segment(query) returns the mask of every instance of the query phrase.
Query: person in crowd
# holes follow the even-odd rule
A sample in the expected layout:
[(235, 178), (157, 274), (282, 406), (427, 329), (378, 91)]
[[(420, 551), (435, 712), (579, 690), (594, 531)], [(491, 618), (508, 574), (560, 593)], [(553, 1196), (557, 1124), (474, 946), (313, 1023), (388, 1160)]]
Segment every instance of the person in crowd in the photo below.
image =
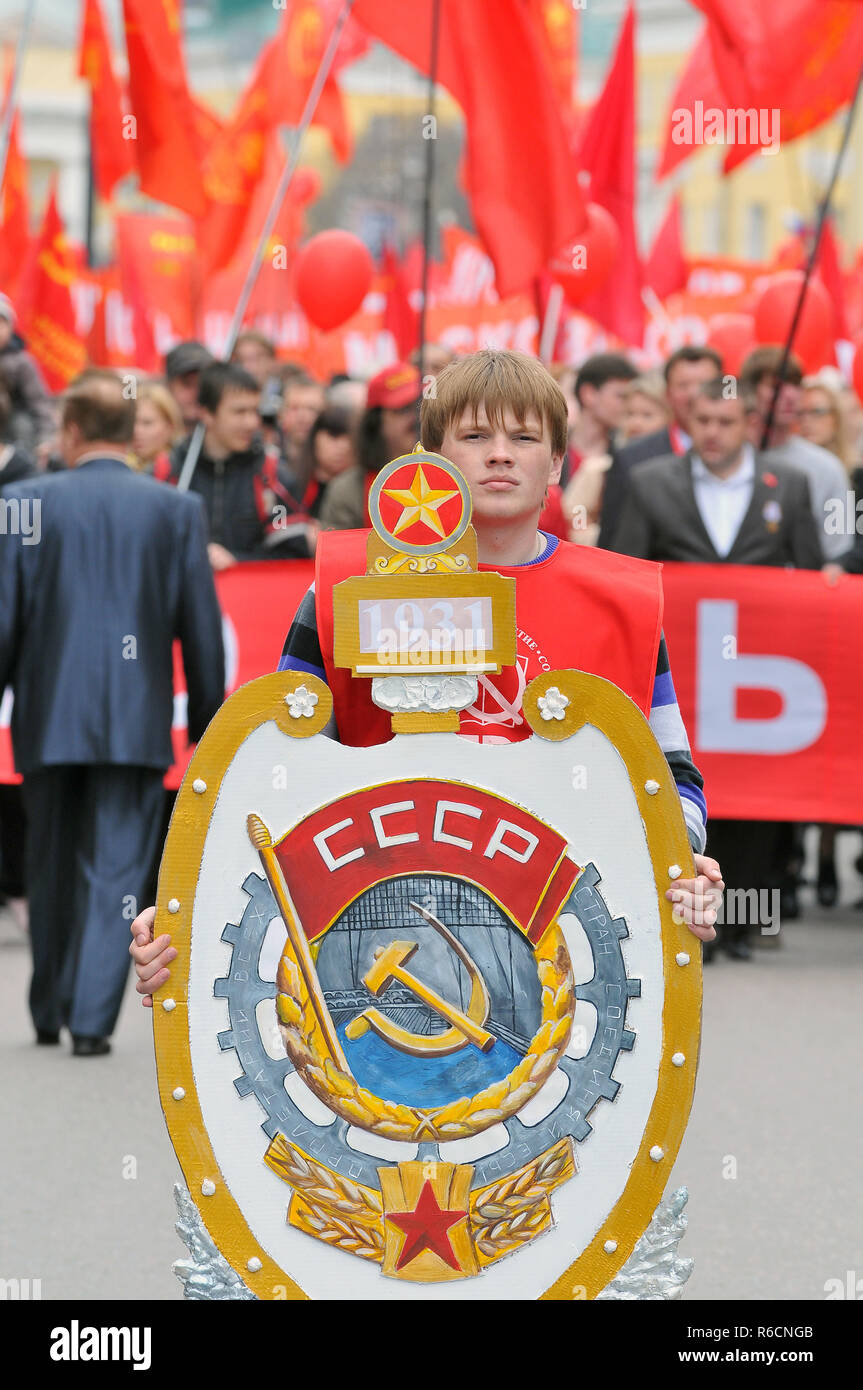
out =
[(241, 332), (237, 337), (230, 360), (254, 377), (263, 393), (271, 378), (278, 378), (278, 363), (275, 343), (264, 334), (254, 329), (248, 329)]
[[(567, 521), (567, 538), (577, 544), (598, 545), (605, 477), (613, 462), (613, 455), (610, 449), (583, 458), (563, 497), (562, 509)], [(624, 407), (620, 440), (623, 445), (667, 426), (670, 415), (662, 377), (658, 374), (648, 374), (633, 378), (625, 387), (623, 399)]]
[(704, 382), (720, 377), (722, 366), (720, 356), (709, 346), (685, 345), (672, 353), (663, 369), (671, 423), (632, 441), (616, 452), (606, 476), (598, 543), (600, 547), (617, 549), (614, 538), (625, 496), (629, 472), (636, 463), (673, 454), (683, 456), (690, 446), (691, 440), (688, 428), (689, 414), (697, 392)]
[[(739, 393), (728, 397), (721, 379), (702, 383), (688, 413), (692, 442), (685, 455), (641, 462), (630, 471), (627, 493), (615, 536), (615, 549), (645, 559), (715, 564), (765, 565), (820, 569), (821, 553), (805, 476), (774, 453), (757, 454), (748, 439), (749, 415), (755, 403)], [(712, 820), (709, 846), (722, 863), (729, 888), (781, 890), (782, 826), (762, 821)], [(722, 947), (736, 959), (749, 959), (750, 955), (748, 911), (722, 928)]]
[(358, 423), (367, 403), (367, 387), (366, 383), (344, 374), (333, 375), (326, 389), (326, 398), (327, 404), (344, 410), (348, 413), (354, 426)]
[[(447, 457), (464, 473), (471, 491), (480, 565), (515, 578), (519, 619), (531, 633), (520, 632), (519, 668), (529, 679), (539, 672), (538, 646), (554, 668), (576, 666), (616, 680), (651, 717), (678, 787), (695, 858), (696, 877), (678, 882), (665, 893), (693, 934), (703, 941), (711, 941), (723, 886), (719, 864), (702, 854), (705, 834), (703, 782), (693, 763), (674, 694), (665, 645), (659, 632), (660, 576), (648, 566), (600, 551), (580, 552), (537, 529), (545, 492), (559, 474), (566, 442), (566, 402), (541, 363), (520, 353), (487, 349), (456, 360), (439, 375), (437, 394), (423, 399), (421, 436), (424, 448)], [(372, 704), (370, 685), (334, 668), (331, 618), (333, 585), (364, 567), (366, 536), (321, 535), (318, 581), (304, 598), (288, 634), (279, 669), (311, 672), (329, 684), (333, 692), (335, 733), (343, 743), (368, 745), (389, 737), (389, 717)], [(467, 738), (518, 742), (531, 733), (522, 714), (516, 668), (510, 667), (489, 680), (506, 696), (509, 726), (478, 705), (461, 713), (460, 733)], [(148, 907), (132, 924), (132, 952), (144, 1005), (167, 980), (177, 952), (167, 934), (151, 940), (156, 909)], [(595, 620), (583, 627), (570, 621), (572, 611), (585, 611), (586, 602)], [(619, 585), (624, 582), (632, 596), (629, 606), (619, 603)]]
[(422, 395), (421, 379), (416, 368), (405, 362), (399, 362), (381, 371), (368, 382), (366, 408), (361, 417), (356, 432), (356, 463), (331, 481), (321, 508), (319, 520), (322, 528), (336, 530), (355, 529), (369, 524), (367, 507), (368, 495), (377, 473), (388, 461), (412, 451), (419, 436), (419, 406)]
[(214, 357), (204, 345), (197, 341), (189, 340), (176, 345), (165, 357), (164, 370), (166, 385), (178, 405), (185, 430), (191, 433), (198, 421), (197, 399), (200, 373), (215, 361)]
[(0, 687), (13, 687), (12, 741), (28, 817), (26, 873), (33, 966), (29, 1003), (38, 1044), (57, 1044), (64, 1026), (71, 1032), (74, 1056), (106, 1054), (119, 1011), (128, 967), (126, 911), (143, 897), (159, 843), (164, 794), (163, 775), (172, 762), (173, 644), (179, 638), (187, 683), (189, 737), (198, 740), (224, 697), (224, 662), (220, 613), (207, 556), (203, 510), (199, 499), (159, 485), (128, 466), (136, 409), (115, 373), (91, 368), (71, 384), (63, 398), (60, 437), (67, 471), (18, 483), (6, 491), (23, 506), (39, 507), (41, 543), (29, 545), (24, 534), (7, 535), (0, 547)]
[(423, 372), (424, 378), (436, 378), (443, 369), (456, 357), (453, 350), (441, 343), (432, 342), (425, 345), (421, 355), (419, 347), (412, 350), (408, 357), (408, 363)]
[(16, 330), (16, 314), (13, 304), (5, 294), (0, 294), (0, 381), (5, 386), (11, 401), (11, 414), (8, 426), (9, 441), (20, 446), (24, 453), (41, 457), (56, 430), (56, 411), (36, 360), (27, 349), (24, 339)]
[(275, 344), (265, 334), (254, 329), (247, 329), (238, 335), (230, 360), (243, 368), (257, 381), (261, 391), (259, 405), (260, 429), (265, 444), (281, 450), (282, 440), (279, 424), (279, 417), (284, 385), (279, 369)]
[(355, 464), (355, 456), (352, 421), (349, 412), (327, 404), (316, 418), (303, 449), (298, 469), (289, 481), (291, 493), (300, 511), (310, 521), (307, 537), (312, 554), (318, 528), (317, 524), (330, 482)]
[(325, 404), (325, 393), (323, 385), (307, 373), (294, 375), (285, 382), (279, 412), (279, 428), (284, 470), (294, 474), (299, 467), (302, 453), (312, 427)]
[(133, 443), (133, 451), (130, 457), (132, 465), (139, 471), (150, 473), (163, 481), (170, 472), (170, 452), (183, 435), (183, 421), (177, 401), (166, 386), (156, 381), (146, 381), (139, 386), (137, 391)]
[(832, 499), (844, 498), (848, 485), (848, 478), (844, 468), (835, 454), (796, 433), (802, 395), (801, 386), (803, 375), (799, 361), (791, 354), (786, 363), (783, 382), (777, 397), (776, 389), (783, 358), (783, 348), (763, 345), (753, 350), (743, 363), (740, 375), (740, 389), (754, 397), (755, 409), (750, 418), (750, 440), (759, 448), (775, 396), (776, 400), (768, 443), (769, 449), (781, 460), (796, 467), (808, 478), (814, 516), (824, 562), (836, 561), (849, 547), (851, 539), (841, 534), (835, 534), (824, 524)]
[(627, 386), (638, 376), (637, 370), (626, 356), (616, 353), (602, 353), (591, 356), (584, 361), (576, 374), (574, 390), (578, 411), (572, 431), (569, 454), (572, 467), (576, 472), (583, 459), (610, 451), (623, 421)]
[(17, 442), (11, 437), (13, 425), (13, 407), (11, 395), (0, 377), (0, 495), (9, 484), (32, 477), (37, 472), (32, 456)]
[(632, 380), (626, 389), (621, 438), (623, 445), (668, 428), (671, 422), (671, 413), (664, 379), (660, 372), (648, 372)]
[[(256, 380), (236, 364), (215, 362), (200, 372), (197, 411), (205, 426), (203, 444), (189, 488), (203, 498), (209, 531), (208, 552), (213, 569), (219, 571), (245, 560), (304, 557), (308, 554), (306, 518), (298, 514), (296, 504), (280, 474), (278, 453), (263, 444), (259, 431), (260, 389)], [(171, 452), (171, 469), (166, 481), (177, 483), (191, 441), (185, 438)]]
[(835, 454), (850, 475), (854, 463), (853, 454), (847, 428), (845, 414), (839, 392), (832, 387), (826, 379), (816, 375), (805, 378), (802, 382), (800, 400), (797, 411), (797, 426), (800, 436), (811, 444)]

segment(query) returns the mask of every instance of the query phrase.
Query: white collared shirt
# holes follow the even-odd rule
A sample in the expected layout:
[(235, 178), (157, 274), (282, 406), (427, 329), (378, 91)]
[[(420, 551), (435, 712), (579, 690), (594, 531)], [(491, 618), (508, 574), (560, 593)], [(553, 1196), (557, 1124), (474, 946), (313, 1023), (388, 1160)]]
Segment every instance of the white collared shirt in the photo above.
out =
[(731, 549), (751, 501), (755, 483), (755, 460), (753, 447), (748, 443), (744, 445), (742, 463), (734, 473), (725, 478), (720, 478), (710, 472), (697, 454), (693, 454), (691, 462), (693, 487), (697, 506), (705, 527), (718, 555), (725, 557)]

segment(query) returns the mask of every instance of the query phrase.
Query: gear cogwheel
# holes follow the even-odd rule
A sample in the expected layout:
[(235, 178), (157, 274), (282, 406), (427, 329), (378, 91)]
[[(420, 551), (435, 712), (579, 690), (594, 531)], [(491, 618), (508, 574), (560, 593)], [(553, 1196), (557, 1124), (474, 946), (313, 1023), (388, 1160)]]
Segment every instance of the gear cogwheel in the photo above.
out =
[[(527, 1126), (516, 1116), (505, 1122), (510, 1141), (506, 1148), (475, 1162), (475, 1181), (480, 1184), (505, 1175), (522, 1165), (527, 1148), (532, 1154), (568, 1135), (583, 1143), (592, 1130), (588, 1117), (601, 1098), (613, 1102), (621, 1085), (612, 1075), (619, 1054), (632, 1048), (636, 1035), (625, 1027), (628, 1000), (641, 994), (641, 981), (627, 977), (621, 942), (629, 933), (624, 918), (612, 918), (597, 886), (601, 880), (595, 864), (586, 865), (560, 915), (575, 915), (588, 939), (594, 964), (593, 978), (576, 986), (576, 999), (592, 1003), (598, 1020), (589, 1051), (581, 1058), (563, 1057), (558, 1065), (570, 1080), (565, 1094), (552, 1111), (536, 1125)], [(288, 1095), (283, 1082), (294, 1066), (287, 1057), (270, 1058), (262, 1040), (255, 1010), (261, 1001), (276, 998), (276, 984), (259, 977), (258, 962), (269, 924), (279, 914), (268, 883), (252, 872), (242, 885), (250, 900), (238, 924), (226, 924), (221, 938), (233, 948), (227, 976), (214, 980), (214, 996), (228, 1000), (230, 1027), (217, 1035), (221, 1050), (235, 1049), (243, 1071), (233, 1082), (240, 1097), (254, 1095), (265, 1114), (261, 1127), (270, 1140), (280, 1133), (301, 1143), (304, 1149), (355, 1180), (376, 1185), (380, 1159), (363, 1154), (347, 1144), (348, 1123), (337, 1119), (326, 1124), (313, 1123)], [(436, 1144), (422, 1144), (421, 1158), (434, 1158), (439, 1151)]]

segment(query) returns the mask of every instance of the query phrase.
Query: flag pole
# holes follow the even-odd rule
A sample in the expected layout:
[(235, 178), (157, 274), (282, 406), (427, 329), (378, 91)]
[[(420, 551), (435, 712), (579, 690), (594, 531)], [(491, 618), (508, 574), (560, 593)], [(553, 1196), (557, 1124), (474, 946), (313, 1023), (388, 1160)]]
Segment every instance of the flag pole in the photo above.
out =
[(433, 0), (427, 112), (425, 118), (431, 122), (426, 141), (422, 218), (423, 256), (421, 288), (421, 302), (419, 326), (419, 363), (420, 377), (424, 377), (427, 322), (427, 305), (432, 233), (432, 199), (435, 171), (435, 149), (437, 137), (435, 111), (440, 32), (440, 0)]
[(16, 106), (20, 77), (36, 0), (28, 0), (27, 6), (17, 43), (12, 77), (0, 132), (0, 190), (4, 181), (13, 118)]
[[(224, 350), (224, 358), (229, 360), (242, 325), (243, 319), (259, 274), (269, 239), (296, 170), (303, 139), (312, 121), (324, 86), (336, 55), (342, 33), (355, 0), (346, 0), (334, 26), (292, 140), (292, 146), (270, 206), (236, 305)], [(184, 491), (189, 488), (200, 454), (205, 431), (203, 422), (198, 422), (190, 442), (177, 484), (178, 489)]]
[(760, 443), (762, 452), (768, 447), (780, 391), (783, 384), (795, 337), (799, 324), (809, 283), (816, 263), (824, 226), (829, 212), (833, 194), (843, 159), (848, 145), (863, 81), (863, 65), (861, 65), (853, 97), (850, 103), (841, 141), (836, 155), (827, 189), (820, 205), (813, 240), (794, 312), (786, 340), (775, 386)]

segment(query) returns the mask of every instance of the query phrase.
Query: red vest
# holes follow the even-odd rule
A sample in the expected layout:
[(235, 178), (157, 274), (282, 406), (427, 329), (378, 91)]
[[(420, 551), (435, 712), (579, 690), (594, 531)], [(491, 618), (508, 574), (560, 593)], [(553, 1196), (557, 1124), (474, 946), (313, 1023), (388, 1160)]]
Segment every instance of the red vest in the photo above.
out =
[[(499, 573), (516, 578), (517, 663), (496, 674), (480, 674), (478, 701), (460, 714), (460, 734), (485, 742), (511, 742), (528, 737), (531, 731), (521, 712), (524, 688), (535, 677), (548, 669), (579, 669), (616, 683), (648, 716), (650, 708), (661, 629), (663, 604), (660, 564), (560, 541), (551, 556), (528, 566), (497, 567)], [(366, 530), (320, 533), (316, 553), (316, 608), (318, 633), (341, 742), (353, 746), (368, 746), (387, 741), (392, 736), (389, 713), (376, 707), (371, 700), (371, 678), (354, 678), (349, 671), (333, 667), (333, 586), (347, 577), (366, 573)], [(493, 570), (494, 565), (479, 565), (480, 570)]]

